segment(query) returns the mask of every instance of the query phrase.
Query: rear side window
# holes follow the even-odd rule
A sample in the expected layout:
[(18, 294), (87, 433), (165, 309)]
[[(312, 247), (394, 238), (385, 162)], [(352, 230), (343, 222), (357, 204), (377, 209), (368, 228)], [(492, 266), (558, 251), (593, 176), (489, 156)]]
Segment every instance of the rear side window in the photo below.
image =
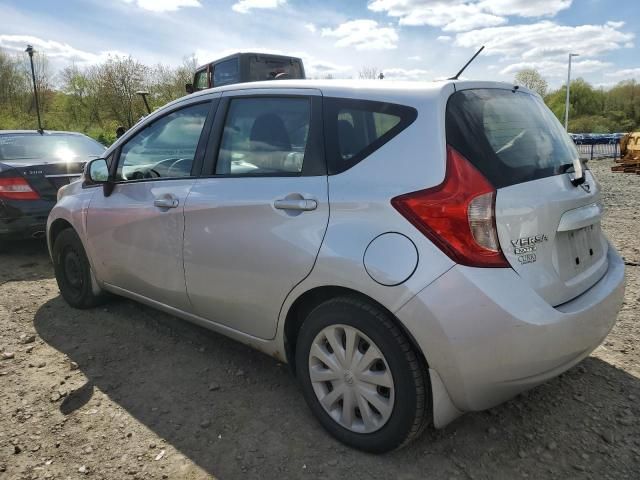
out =
[(258, 97), (254, 98), (236, 98), (231, 101), (225, 123), (215, 173), (219, 175), (275, 175), (298, 174), (302, 172), (310, 126), (311, 102), (307, 97)]
[(417, 116), (417, 111), (410, 107), (383, 102), (334, 98), (325, 98), (324, 104), (326, 149), (329, 162), (329, 174), (335, 174), (345, 171), (358, 163), (393, 138), (413, 122)]
[(448, 101), (446, 117), (447, 142), (469, 160), (496, 188), (500, 188), (562, 173), (572, 166), (578, 154), (573, 143), (553, 114), (538, 97), (527, 93), (496, 89), (478, 89), (460, 91), (452, 95)]

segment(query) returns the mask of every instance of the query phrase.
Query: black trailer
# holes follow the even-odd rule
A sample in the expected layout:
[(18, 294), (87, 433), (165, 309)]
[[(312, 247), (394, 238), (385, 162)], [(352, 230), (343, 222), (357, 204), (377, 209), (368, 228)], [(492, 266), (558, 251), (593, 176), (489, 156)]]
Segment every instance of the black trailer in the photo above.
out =
[(185, 86), (188, 93), (224, 85), (236, 83), (281, 79), (305, 79), (305, 73), (303, 63), (300, 58), (280, 55), (246, 52), (229, 55), (202, 66), (197, 69), (192, 83)]

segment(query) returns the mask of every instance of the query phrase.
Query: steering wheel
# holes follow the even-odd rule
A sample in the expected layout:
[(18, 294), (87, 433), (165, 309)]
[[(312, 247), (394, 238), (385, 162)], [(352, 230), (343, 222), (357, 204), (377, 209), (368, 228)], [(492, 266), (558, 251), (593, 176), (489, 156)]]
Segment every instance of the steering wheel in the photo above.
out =
[[(168, 169), (167, 174), (168, 177), (179, 176), (185, 176), (184, 173), (190, 173), (192, 161), (192, 159), (186, 158), (181, 158), (172, 163)], [(184, 166), (188, 166), (189, 170), (188, 171), (183, 168)]]

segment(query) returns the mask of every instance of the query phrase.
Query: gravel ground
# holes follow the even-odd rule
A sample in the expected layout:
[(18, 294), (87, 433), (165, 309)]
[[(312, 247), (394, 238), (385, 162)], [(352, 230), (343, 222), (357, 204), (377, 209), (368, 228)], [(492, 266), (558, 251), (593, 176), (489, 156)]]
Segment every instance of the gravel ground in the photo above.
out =
[(59, 295), (44, 244), (35, 242), (13, 245), (0, 258), (0, 479), (245, 478), (268, 479), (278, 478), (471, 479), (553, 478), (634, 479), (640, 478), (640, 349), (639, 345), (640, 176), (609, 173), (609, 161), (592, 162), (603, 188), (607, 213), (603, 226), (627, 262), (627, 299), (613, 331), (593, 355), (567, 373), (490, 411), (465, 415), (442, 431), (430, 430), (406, 449), (381, 456), (368, 455), (342, 446), (324, 432), (311, 415), (286, 366), (223, 337), (124, 299), (88, 312), (70, 309)]

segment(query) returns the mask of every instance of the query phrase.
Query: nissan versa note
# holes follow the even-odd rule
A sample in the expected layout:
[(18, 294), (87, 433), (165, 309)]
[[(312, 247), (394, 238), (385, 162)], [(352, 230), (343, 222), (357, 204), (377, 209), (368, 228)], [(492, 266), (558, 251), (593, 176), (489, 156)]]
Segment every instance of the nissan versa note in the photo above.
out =
[(99, 158), (87, 164), (83, 178), (61, 189), (47, 224), (47, 237), (61, 294), (72, 307), (89, 308), (105, 300), (107, 293), (128, 297), (234, 338), (290, 364), (311, 410), (330, 433), (349, 446), (381, 453), (405, 445), (430, 424), (440, 428), (465, 412), (487, 409), (574, 366), (600, 344), (613, 326), (623, 299), (624, 263), (601, 231), (602, 202), (599, 186), (554, 116), (535, 93), (509, 84), (463, 81), (403, 84), (388, 82), (287, 80), (225, 86), (192, 94), (159, 109), (130, 130)]

